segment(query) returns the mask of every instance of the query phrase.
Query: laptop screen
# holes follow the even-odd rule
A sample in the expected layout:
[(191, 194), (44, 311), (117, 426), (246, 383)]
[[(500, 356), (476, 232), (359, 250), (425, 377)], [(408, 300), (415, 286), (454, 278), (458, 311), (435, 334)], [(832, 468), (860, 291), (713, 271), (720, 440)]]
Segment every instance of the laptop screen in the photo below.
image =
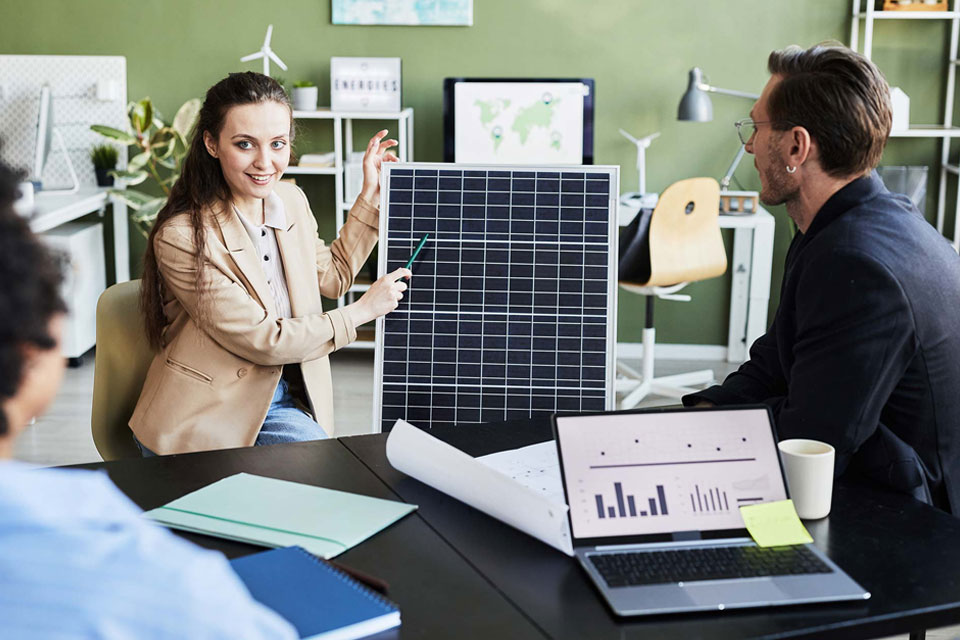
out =
[(626, 537), (681, 532), (744, 529), (739, 506), (787, 498), (769, 412), (765, 407), (754, 408), (687, 410), (556, 416), (556, 435), (574, 539)]

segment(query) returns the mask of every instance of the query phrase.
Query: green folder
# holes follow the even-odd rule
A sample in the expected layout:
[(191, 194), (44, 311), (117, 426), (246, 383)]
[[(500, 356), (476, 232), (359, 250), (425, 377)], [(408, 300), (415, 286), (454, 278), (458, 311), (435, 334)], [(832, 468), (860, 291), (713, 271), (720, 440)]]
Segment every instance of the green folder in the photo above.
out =
[(244, 473), (240, 473), (221, 480), (143, 514), (168, 527), (271, 547), (284, 547), (298, 545), (323, 558), (331, 558), (358, 544), (416, 509), (413, 505)]

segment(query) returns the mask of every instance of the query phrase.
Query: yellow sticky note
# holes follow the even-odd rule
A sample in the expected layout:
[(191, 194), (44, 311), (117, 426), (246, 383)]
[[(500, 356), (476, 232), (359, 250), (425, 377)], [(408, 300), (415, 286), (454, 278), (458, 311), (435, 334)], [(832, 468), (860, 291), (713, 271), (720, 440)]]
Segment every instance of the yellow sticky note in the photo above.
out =
[(739, 507), (745, 525), (755, 542), (761, 547), (779, 546), (812, 543), (813, 539), (800, 521), (792, 500), (785, 500)]

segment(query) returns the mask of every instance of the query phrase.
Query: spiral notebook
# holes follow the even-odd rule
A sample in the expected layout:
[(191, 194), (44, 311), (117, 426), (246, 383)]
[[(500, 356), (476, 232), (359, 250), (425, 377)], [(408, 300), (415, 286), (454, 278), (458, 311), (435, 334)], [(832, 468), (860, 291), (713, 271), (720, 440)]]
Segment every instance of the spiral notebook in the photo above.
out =
[(400, 612), (394, 604), (303, 548), (294, 546), (266, 551), (232, 560), (231, 565), (256, 600), (281, 615), (295, 627), (301, 638), (312, 640), (347, 640), (364, 637), (400, 626)]

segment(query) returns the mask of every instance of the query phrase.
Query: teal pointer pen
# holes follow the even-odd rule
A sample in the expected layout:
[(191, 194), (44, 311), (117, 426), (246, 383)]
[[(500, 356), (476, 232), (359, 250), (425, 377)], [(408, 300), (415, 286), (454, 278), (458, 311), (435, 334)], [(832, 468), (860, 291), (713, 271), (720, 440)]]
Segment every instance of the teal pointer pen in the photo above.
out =
[(417, 257), (420, 252), (423, 248), (428, 239), (430, 234), (426, 233), (420, 241), (410, 257), (404, 267), (406, 269), (410, 269), (414, 261)]

